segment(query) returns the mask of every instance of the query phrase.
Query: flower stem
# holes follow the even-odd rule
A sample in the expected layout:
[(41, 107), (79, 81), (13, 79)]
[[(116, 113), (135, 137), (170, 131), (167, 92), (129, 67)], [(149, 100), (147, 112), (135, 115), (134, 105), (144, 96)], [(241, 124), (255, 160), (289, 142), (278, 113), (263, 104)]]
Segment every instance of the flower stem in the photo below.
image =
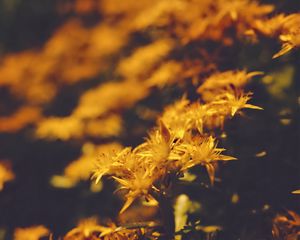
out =
[(161, 195), (159, 198), (159, 208), (163, 226), (165, 233), (164, 239), (169, 240), (173, 240), (174, 238), (175, 227), (174, 214), (174, 210), (172, 205), (171, 198), (165, 195)]

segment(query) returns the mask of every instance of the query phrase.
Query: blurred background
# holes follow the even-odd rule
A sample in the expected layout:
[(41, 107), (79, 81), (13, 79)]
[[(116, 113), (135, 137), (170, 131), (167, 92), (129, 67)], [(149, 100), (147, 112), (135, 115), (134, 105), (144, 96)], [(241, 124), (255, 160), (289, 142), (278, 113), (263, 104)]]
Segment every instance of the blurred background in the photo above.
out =
[[(174, 85), (158, 87), (150, 91), (141, 84), (136, 83), (120, 82), (120, 76), (124, 78), (146, 77), (139, 73), (135, 75), (131, 70), (137, 63), (124, 60), (138, 47), (148, 44), (163, 33), (152, 27), (148, 32), (129, 30), (117, 21), (123, 14), (107, 5), (106, 12), (98, 11), (96, 1), (85, 0), (0, 0), (0, 161), (4, 169), (11, 172), (0, 194), (0, 239), (11, 239), (15, 228), (42, 224), (52, 230), (55, 236), (60, 236), (76, 225), (80, 218), (98, 215), (100, 219), (115, 219), (122, 204), (122, 199), (112, 193), (116, 188), (110, 180), (105, 180), (101, 186), (94, 186), (90, 180), (91, 162), (103, 148), (127, 146), (135, 146), (142, 142), (148, 131), (155, 123), (164, 106), (181, 97), (187, 88), (191, 98), (196, 98), (191, 85)], [(212, 189), (199, 184), (209, 180), (198, 178), (195, 183), (178, 189), (200, 204), (201, 209), (190, 216), (191, 221), (200, 219), (204, 225), (220, 225), (223, 229), (215, 239), (271, 239), (272, 217), (288, 209), (300, 213), (300, 195), (292, 195), (292, 191), (300, 188), (299, 127), (299, 98), (300, 57), (299, 49), (272, 61), (272, 55), (280, 48), (280, 44), (273, 40), (263, 38), (258, 45), (242, 42), (219, 49), (219, 42), (199, 43), (209, 54), (217, 52), (224, 58), (218, 61), (220, 70), (233, 69), (246, 69), (250, 71), (263, 71), (266, 75), (254, 79), (246, 88), (254, 93), (252, 103), (261, 107), (264, 111), (245, 111), (244, 116), (232, 119), (225, 126), (226, 137), (218, 143), (226, 148), (228, 154), (237, 157), (239, 161), (222, 166), (217, 174), (219, 180)], [(260, 1), (275, 4), (275, 13), (290, 13), (299, 11), (298, 1), (271, 1)], [(159, 42), (150, 50), (167, 49), (169, 43)], [(184, 51), (193, 56), (193, 45), (187, 45)], [(174, 59), (185, 58), (174, 51)]]

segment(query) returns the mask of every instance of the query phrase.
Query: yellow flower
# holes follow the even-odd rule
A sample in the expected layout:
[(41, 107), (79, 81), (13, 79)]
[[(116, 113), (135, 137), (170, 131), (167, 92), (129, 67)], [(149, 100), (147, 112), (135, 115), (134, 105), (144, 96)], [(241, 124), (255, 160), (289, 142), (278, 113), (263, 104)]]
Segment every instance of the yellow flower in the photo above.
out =
[(50, 234), (49, 230), (45, 227), (41, 225), (37, 225), (39, 226), (35, 226), (24, 228), (16, 228), (14, 232), (14, 240), (37, 240)]
[(187, 141), (175, 148), (176, 151), (181, 152), (182, 157), (179, 162), (181, 169), (179, 170), (184, 171), (197, 165), (202, 165), (206, 167), (211, 181), (213, 184), (214, 180), (215, 166), (216, 161), (223, 161), (236, 160), (236, 158), (229, 156), (224, 155), (220, 154), (226, 149), (218, 148), (216, 146), (215, 139), (211, 136), (207, 138), (191, 138)]
[(244, 94), (241, 90), (236, 92), (232, 91), (233, 92), (227, 91), (223, 91), (220, 95), (215, 96), (214, 100), (207, 104), (207, 115), (205, 119), (205, 126), (210, 129), (219, 127), (223, 128), (225, 120), (232, 117), (242, 109), (247, 108), (259, 110), (263, 110), (260, 107), (247, 103), (251, 98), (251, 93)]
[(145, 197), (146, 200), (151, 201), (155, 201), (154, 197), (150, 194), (150, 190), (155, 188), (153, 185), (154, 180), (153, 175), (151, 176), (147, 174), (149, 172), (145, 171), (146, 172), (142, 171), (140, 172), (135, 172), (131, 178), (124, 179), (116, 177), (112, 177), (119, 183), (120, 183), (121, 187), (120, 189), (124, 189), (128, 190), (128, 193), (124, 196), (126, 197), (126, 201), (121, 210), (120, 213), (124, 212), (133, 202), (136, 199), (140, 197)]
[(186, 116), (188, 114), (187, 112), (190, 103), (188, 99), (187, 100), (185, 96), (173, 104), (169, 106), (166, 107), (162, 115), (161, 120), (173, 133), (175, 137), (179, 138), (183, 138), (184, 135), (187, 130), (191, 128), (191, 124), (189, 120)]
[(103, 232), (107, 231), (108, 228), (99, 225), (97, 219), (93, 217), (91, 218), (83, 219), (79, 221), (78, 226), (74, 228), (67, 233), (64, 238), (64, 240), (76, 240), (95, 239), (101, 239), (96, 237), (99, 236), (101, 232)]
[(262, 72), (251, 72), (247, 73), (247, 72), (243, 70), (244, 71), (227, 71), (213, 74), (205, 80), (203, 84), (201, 84), (197, 91), (201, 96), (202, 99), (207, 102), (214, 100), (215, 97), (229, 88), (241, 89), (242, 88), (247, 84), (252, 77), (263, 74)]
[(128, 147), (118, 152), (113, 151), (106, 153), (102, 153), (96, 162), (96, 167), (92, 178), (95, 178), (96, 183), (99, 182), (103, 175), (106, 175), (115, 173), (119, 175), (123, 175), (126, 170), (126, 167), (124, 167), (125, 162), (126, 164), (126, 159), (130, 158), (132, 153), (131, 152), (131, 148)]
[(282, 43), (282, 47), (280, 51), (273, 56), (273, 58), (276, 58), (288, 52), (294, 48), (299, 47), (300, 45), (300, 15), (299, 13), (297, 14), (292, 14), (285, 17), (282, 24), (281, 35), (280, 33), (279, 39)]

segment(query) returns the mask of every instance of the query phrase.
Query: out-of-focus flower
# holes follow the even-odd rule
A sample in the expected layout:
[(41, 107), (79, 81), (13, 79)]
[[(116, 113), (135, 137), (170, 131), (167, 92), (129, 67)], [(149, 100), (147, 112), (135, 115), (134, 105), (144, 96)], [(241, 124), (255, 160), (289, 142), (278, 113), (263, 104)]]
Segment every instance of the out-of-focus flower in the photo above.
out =
[(9, 181), (13, 180), (15, 177), (15, 176), (11, 169), (10, 164), (9, 162), (4, 161), (0, 161), (0, 191), (3, 190), (4, 184)]
[(95, 240), (100, 239), (98, 237), (102, 231), (106, 231), (108, 229), (105, 227), (101, 226), (98, 224), (98, 220), (95, 218), (86, 218), (88, 219), (83, 219), (79, 221), (78, 226), (74, 228), (67, 233), (64, 238), (64, 240), (76, 240), (95, 239)]
[(42, 122), (42, 124), (38, 127), (37, 131), (37, 135), (42, 138), (50, 137), (51, 138), (56, 138), (64, 140), (67, 140), (73, 137), (77, 138), (81, 136), (83, 132), (83, 123), (77, 119), (76, 118), (64, 117), (66, 118), (61, 118), (51, 117), (53, 118), (49, 118)]
[[(131, 229), (124, 227), (119, 227), (113, 223), (109, 223), (108, 226), (103, 226), (99, 224), (96, 218), (86, 218), (88, 219), (83, 219), (79, 221), (78, 226), (74, 228), (67, 233), (63, 239), (66, 240), (85, 240), (89, 239), (94, 240), (138, 240), (148, 234), (146, 229), (142, 228), (137, 228)], [(147, 239), (151, 239), (151, 231), (149, 235)]]
[[(102, 154), (120, 150), (122, 146), (114, 141), (113, 143), (104, 144), (100, 145), (95, 145), (91, 143), (85, 143), (82, 148), (82, 154), (79, 158), (67, 165), (62, 176), (56, 175), (51, 178), (51, 183), (54, 187), (63, 188), (69, 188), (73, 187), (80, 181), (84, 181), (90, 178), (95, 167), (94, 160), (98, 157), (99, 153), (103, 153)], [(104, 164), (108, 164), (106, 161)]]
[(212, 100), (219, 94), (233, 87), (236, 89), (242, 89), (249, 81), (252, 77), (263, 74), (262, 72), (251, 72), (247, 73), (246, 71), (228, 71), (224, 72), (216, 73), (206, 79), (203, 84), (201, 84), (197, 91), (201, 96), (201, 97), (204, 101), (208, 102)]
[(269, 37), (273, 37), (277, 38), (282, 43), (282, 47), (280, 51), (273, 55), (273, 59), (279, 57), (285, 54), (294, 48), (299, 47), (300, 45), (300, 14), (298, 13), (288, 15), (280, 14), (268, 19), (255, 19), (251, 25), (253, 29), (246, 31), (246, 35), (247, 34), (255, 38), (257, 37), (255, 31), (260, 33)]
[(16, 132), (23, 128), (24, 127), (30, 124), (33, 124), (38, 121), (42, 119), (41, 113), (41, 109), (40, 109), (36, 107), (24, 106), (17, 110), (16, 112), (9, 116), (0, 117), (0, 132)]
[(300, 216), (294, 212), (292, 211), (287, 211), (289, 212), (285, 215), (277, 215), (273, 220), (273, 227), (272, 232), (275, 239), (282, 240), (297, 240), (300, 235)]
[(14, 240), (39, 240), (43, 237), (47, 236), (51, 233), (50, 232), (46, 227), (42, 225), (37, 225), (39, 226), (35, 226), (24, 228), (16, 228), (14, 232)]
[(134, 51), (129, 57), (122, 59), (117, 68), (117, 72), (122, 76), (129, 80), (138, 80), (149, 73), (158, 64), (165, 58), (172, 49), (175, 43), (170, 39), (166, 38), (167, 39), (160, 39), (149, 44), (136, 49)]

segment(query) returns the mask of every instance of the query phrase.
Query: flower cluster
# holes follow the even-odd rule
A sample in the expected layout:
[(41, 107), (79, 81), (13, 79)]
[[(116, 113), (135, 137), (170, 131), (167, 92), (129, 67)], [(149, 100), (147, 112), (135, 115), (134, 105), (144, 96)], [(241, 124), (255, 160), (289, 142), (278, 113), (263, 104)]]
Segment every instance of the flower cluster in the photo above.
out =
[[(79, 222), (77, 227), (76, 227), (71, 230), (65, 235), (64, 240), (84, 240), (88, 239), (97, 240), (136, 240), (147, 237), (147, 239), (157, 239), (153, 237), (157, 235), (150, 230), (145, 229), (144, 227), (138, 228), (132, 228), (117, 226), (112, 222), (107, 225), (109, 226), (103, 226), (99, 224), (96, 218), (92, 217), (92, 218), (83, 219)], [(151, 227), (151, 223), (149, 223), (147, 227)]]
[(300, 216), (294, 212), (292, 211), (288, 211), (287, 214), (283, 215), (284, 214), (279, 214), (274, 218), (273, 223), (273, 228), (272, 232), (275, 239), (282, 240), (294, 240), (298, 239), (300, 235)]
[[(215, 78), (222, 78), (218, 75), (210, 78), (198, 90), (201, 94), (209, 91), (216, 92), (211, 100), (202, 105), (200, 101), (191, 103), (185, 97), (165, 109), (158, 122), (158, 126), (151, 131), (145, 142), (132, 149), (131, 147), (127, 147), (120, 151), (114, 151), (107, 153), (103, 153), (96, 162), (97, 166), (93, 176), (97, 182), (105, 175), (112, 176), (121, 186), (121, 188), (127, 191), (125, 204), (121, 210), (122, 214), (133, 202), (137, 197), (144, 197), (146, 200), (155, 202), (155, 194), (163, 194), (162, 190), (165, 178), (170, 175), (179, 176), (183, 174), (191, 168), (197, 165), (205, 166), (208, 172), (211, 182), (214, 182), (216, 162), (221, 161), (235, 160), (235, 158), (222, 154), (225, 149), (217, 147), (217, 142), (210, 130), (214, 128), (223, 127), (225, 120), (234, 116), (243, 108), (262, 109), (247, 103), (250, 98), (249, 94), (244, 94), (239, 85), (258, 73), (232, 72), (222, 73), (224, 85), (221, 81), (212, 88), (211, 87)], [(231, 88), (229, 92), (231, 84), (237, 88)]]
[[(254, 77), (259, 76), (263, 72), (248, 72), (244, 70), (230, 70), (222, 51), (236, 51), (235, 43), (249, 38), (255, 44), (262, 36), (278, 40), (282, 47), (272, 58), (277, 58), (300, 46), (300, 13), (276, 14), (275, 6), (252, 0), (85, 0), (67, 1), (58, 1), (58, 10), (65, 20), (39, 48), (4, 54), (0, 62), (0, 90), (4, 90), (8, 100), (13, 99), (13, 109), (0, 103), (0, 133), (16, 134), (25, 129), (34, 133), (29, 136), (45, 140), (75, 141), (80, 144), (82, 151), (80, 156), (66, 166), (62, 174), (50, 177), (50, 185), (59, 188), (71, 188), (81, 181), (86, 181), (92, 177), (91, 191), (100, 191), (102, 186), (95, 187), (104, 176), (111, 178), (120, 185), (119, 189), (125, 196), (125, 202), (119, 213), (124, 213), (138, 199), (143, 198), (151, 205), (162, 204), (172, 183), (187, 175), (192, 168), (200, 165), (206, 169), (210, 183), (214, 184), (218, 163), (237, 159), (224, 153), (225, 149), (220, 147), (215, 129), (223, 131), (226, 121), (242, 113), (243, 109), (263, 109), (249, 103), (253, 93), (244, 91), (246, 84)], [(146, 140), (135, 147), (124, 147), (119, 143), (132, 129), (125, 129), (124, 111), (132, 108), (137, 116), (141, 102), (159, 91), (167, 94), (173, 88), (181, 92), (189, 92), (180, 98), (168, 97), (173, 102), (162, 110), (148, 108), (147, 104), (141, 107), (153, 113), (151, 120), (157, 119), (157, 125), (148, 133)], [(155, 233), (151, 231), (151, 224), (131, 228), (112, 224), (102, 227), (95, 218), (81, 220), (78, 225), (64, 236), (63, 240), (155, 239), (160, 234), (167, 238), (175, 236), (175, 228)], [(274, 220), (274, 237), (294, 239), (299, 235), (299, 216), (289, 211), (289, 217), (279, 216)], [(28, 228), (17, 228), (14, 236), (16, 240), (28, 239), (33, 240), (52, 236), (46, 227), (36, 226)], [(7, 163), (0, 161), (0, 192), (6, 182), (14, 179), (14, 174)], [(65, 101), (68, 109), (62, 114), (52, 111), (60, 97), (69, 91), (74, 102)], [(93, 20), (91, 24), (85, 24), (85, 16), (91, 14)], [(183, 220), (178, 231), (187, 223), (187, 213), (183, 213)], [(205, 228), (198, 224), (198, 229), (214, 231), (220, 227)], [(281, 236), (285, 226), (288, 231)], [(160, 223), (167, 225), (162, 218)], [(272, 56), (274, 50), (268, 49)]]

